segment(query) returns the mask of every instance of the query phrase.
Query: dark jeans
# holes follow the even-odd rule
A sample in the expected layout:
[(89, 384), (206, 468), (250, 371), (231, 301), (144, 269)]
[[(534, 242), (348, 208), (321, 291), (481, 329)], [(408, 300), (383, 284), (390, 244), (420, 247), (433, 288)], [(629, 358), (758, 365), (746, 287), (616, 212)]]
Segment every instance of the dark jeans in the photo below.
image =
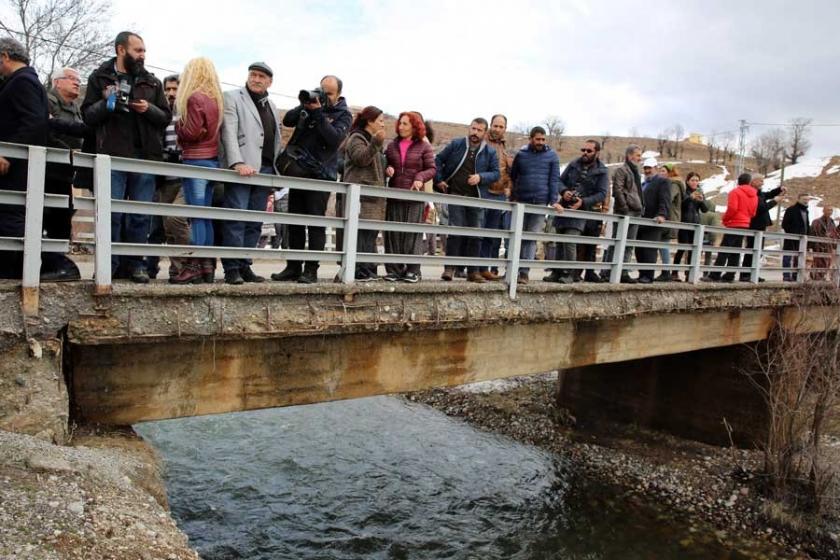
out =
[[(503, 210), (485, 209), (484, 214), (482, 228), (489, 230), (502, 230), (507, 229), (505, 226), (505, 218), (511, 213)], [(485, 258), (498, 258), (499, 256), (502, 239), (500, 238), (487, 237), (481, 239), (480, 257)], [(505, 194), (493, 194), (482, 190), (482, 197), (491, 200), (506, 201)], [(479, 267), (479, 271), (488, 271), (490, 267)]]
[[(753, 254), (752, 253), (748, 254), (745, 254), (743, 260), (743, 267), (752, 267), (753, 263)], [(754, 249), (755, 244), (755, 238), (751, 236), (746, 238), (746, 248)], [(749, 272), (740, 272), (740, 279), (744, 281), (748, 281), (750, 279), (751, 273)], [(762, 249), (764, 243), (762, 239)]]
[[(660, 242), (668, 239), (670, 232), (663, 228), (641, 226), (638, 231), (637, 240)], [(635, 250), (637, 262), (641, 264), (655, 264), (657, 261), (657, 257), (660, 250), (655, 248), (637, 247)], [(648, 278), (652, 280), (654, 277), (655, 271), (651, 269), (640, 269), (639, 274), (639, 278)], [(667, 262), (662, 264), (668, 264)]]
[[(479, 257), (481, 253), (482, 238), (471, 236), (449, 235), (447, 239), (446, 256), (472, 257)], [(471, 207), (459, 206), (449, 204), (449, 220), (450, 226), (475, 228), (481, 228), (483, 223), (484, 209)], [(479, 272), (479, 266), (468, 266), (468, 273)]]
[[(741, 260), (741, 255), (738, 253), (731, 253), (719, 252), (713, 266), (739, 267)], [(741, 248), (744, 243), (744, 236), (739, 234), (727, 234), (722, 237), (721, 247), (726, 247)], [(710, 272), (710, 278), (717, 280), (721, 279), (722, 273), (718, 271)], [(726, 276), (730, 278), (734, 278), (734, 272), (727, 272)], [(748, 230), (744, 230), (746, 233)]]
[[(224, 185), (223, 208), (242, 209), (261, 211), (266, 211), (269, 190), (265, 187), (234, 183)], [(257, 248), (263, 223), (225, 220), (222, 224), (222, 232), (223, 246), (243, 248)], [(225, 271), (240, 269), (251, 265), (251, 259), (221, 259)], [(274, 174), (274, 168), (266, 166), (260, 169), (260, 174)]]
[[(115, 200), (129, 200), (145, 202), (151, 202), (154, 196), (155, 188), (155, 177), (150, 174), (131, 173), (118, 171), (111, 171), (111, 197)], [(111, 241), (141, 244), (147, 244), (150, 230), (150, 216), (139, 214), (125, 214), (112, 212), (111, 221)], [(124, 272), (129, 274), (141, 268), (145, 269), (144, 257), (136, 256), (112, 257), (112, 276), (121, 267)]]

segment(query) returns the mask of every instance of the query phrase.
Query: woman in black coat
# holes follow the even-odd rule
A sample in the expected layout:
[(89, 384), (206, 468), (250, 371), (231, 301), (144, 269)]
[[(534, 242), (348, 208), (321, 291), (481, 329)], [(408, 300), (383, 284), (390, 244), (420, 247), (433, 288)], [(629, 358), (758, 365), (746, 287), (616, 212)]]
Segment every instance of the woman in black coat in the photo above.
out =
[[(686, 177), (686, 190), (682, 200), (681, 213), (681, 222), (691, 224), (700, 224), (701, 213), (706, 213), (709, 209), (700, 186), (701, 179), (698, 173), (694, 172), (690, 172)], [(694, 231), (680, 229), (677, 238), (679, 244), (694, 244)], [(674, 264), (678, 265), (682, 263), (684, 254), (686, 263), (690, 265), (693, 251), (680, 249), (675, 253)], [(685, 275), (687, 281), (689, 275), (687, 271)], [(676, 276), (678, 272), (672, 273)]]

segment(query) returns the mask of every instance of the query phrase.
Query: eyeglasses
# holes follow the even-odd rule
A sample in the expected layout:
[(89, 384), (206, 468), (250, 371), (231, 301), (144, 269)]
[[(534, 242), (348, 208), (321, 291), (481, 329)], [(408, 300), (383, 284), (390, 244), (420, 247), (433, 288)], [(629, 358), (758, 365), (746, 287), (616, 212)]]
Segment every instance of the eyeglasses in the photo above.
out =
[(595, 153), (595, 150), (593, 149), (582, 148), (581, 151), (583, 153), (590, 154)]
[(81, 84), (81, 80), (80, 79), (76, 77), (62, 76), (62, 77), (58, 79), (67, 80), (68, 80), (76, 84)]

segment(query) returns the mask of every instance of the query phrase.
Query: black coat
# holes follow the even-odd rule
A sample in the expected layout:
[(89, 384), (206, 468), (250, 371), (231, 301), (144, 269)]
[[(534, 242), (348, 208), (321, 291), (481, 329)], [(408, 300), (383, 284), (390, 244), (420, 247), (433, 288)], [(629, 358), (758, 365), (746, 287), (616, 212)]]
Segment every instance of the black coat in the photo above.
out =
[[(148, 110), (141, 114), (131, 111), (127, 113), (109, 111), (103, 93), (107, 86), (117, 85), (118, 77), (115, 67), (115, 57), (104, 63), (89, 76), (86, 93), (81, 109), (85, 123), (95, 131), (97, 153), (123, 157), (134, 157), (139, 156), (143, 159), (162, 160), (163, 154), (163, 136), (166, 126), (171, 122), (171, 111), (165, 97), (162, 84), (154, 75), (144, 70), (135, 78), (130, 95), (131, 100), (146, 100), (149, 104)], [(139, 136), (134, 143), (135, 132)]]
[(699, 224), (701, 220), (700, 214), (708, 211), (708, 206), (705, 200), (698, 201), (691, 198), (692, 191), (687, 188), (686, 189), (685, 195), (682, 200), (681, 211), (681, 221), (684, 223)]
[[(810, 224), (807, 207), (797, 203), (785, 211), (782, 222), (782, 228), (786, 233), (804, 235), (809, 234)], [(794, 240), (785, 240), (783, 246), (783, 250), (798, 250), (799, 246), (799, 242)]]
[[(49, 138), (49, 117), (46, 91), (33, 68), (28, 66), (18, 70), (6, 79), (0, 93), (0, 142), (6, 142), (31, 145), (46, 146)], [(15, 190), (24, 190), (26, 186), (27, 164), (26, 160), (10, 160), (10, 169), (6, 175), (0, 175), (0, 188), (7, 188)]]
[(311, 111), (307, 111), (300, 105), (288, 111), (284, 116), (282, 123), (284, 127), (294, 127), (295, 130), (287, 145), (294, 145), (303, 148), (323, 165), (325, 174), (333, 180), (337, 178), (338, 172), (337, 152), (339, 147), (349, 133), (353, 118), (344, 98), (340, 97), (335, 105), (331, 105)]
[[(588, 211), (599, 211), (606, 200), (609, 189), (609, 181), (608, 168), (597, 158), (594, 165), (587, 169), (579, 158), (569, 163), (560, 176), (560, 196), (561, 202), (563, 193), (567, 191), (572, 191), (583, 200), (579, 210)], [(556, 218), (554, 222), (556, 228), (572, 228), (583, 230), (588, 220), (561, 216)], [(590, 224), (599, 224), (601, 223), (589, 220)]]
[(671, 190), (670, 181), (666, 178), (656, 175), (649, 182), (643, 193), (643, 205), (644, 207), (642, 216), (646, 218), (655, 218), (660, 215), (667, 220), (670, 214), (671, 196)]
[(781, 187), (768, 191), (758, 191), (758, 202), (756, 214), (751, 220), (750, 225), (750, 229), (763, 231), (772, 224), (772, 220), (769, 211), (777, 205), (777, 202), (773, 199), (781, 193)]

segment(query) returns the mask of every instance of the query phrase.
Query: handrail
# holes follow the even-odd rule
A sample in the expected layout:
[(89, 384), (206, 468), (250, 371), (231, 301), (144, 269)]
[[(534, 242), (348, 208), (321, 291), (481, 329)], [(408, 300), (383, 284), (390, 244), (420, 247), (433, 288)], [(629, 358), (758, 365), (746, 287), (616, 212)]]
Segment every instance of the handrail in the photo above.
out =
[[(36, 313), (41, 252), (65, 252), (69, 240), (41, 239), (41, 217), (43, 208), (73, 208), (94, 212), (94, 241), (78, 243), (94, 249), (97, 293), (109, 293), (111, 281), (110, 259), (112, 255), (245, 258), (334, 262), (341, 263), (340, 279), (345, 283), (353, 283), (355, 263), (404, 263), (452, 266), (506, 266), (509, 297), (516, 298), (518, 270), (535, 267), (609, 272), (609, 282), (618, 283), (625, 272), (635, 270), (687, 272), (691, 283), (698, 283), (704, 273), (747, 273), (753, 283), (759, 282), (761, 271), (783, 271), (801, 282), (807, 281), (806, 271), (831, 272), (833, 282), (839, 282), (840, 240), (776, 232), (768, 232), (665, 221), (660, 223), (652, 219), (567, 209), (562, 212), (548, 206), (354, 184), (260, 174), (244, 177), (232, 170), (204, 168), (158, 161), (139, 160), (0, 142), (0, 157), (28, 161), (28, 187), (25, 192), (0, 189), (0, 204), (27, 206), (25, 234), (18, 238), (0, 238), (0, 250), (24, 250), (24, 307), (28, 313)], [(334, 228), (344, 232), (344, 244), (336, 251), (300, 251), (178, 245), (163, 246), (110, 242), (111, 212)], [(110, 199), (110, 172), (119, 171), (182, 178), (198, 178), (224, 183), (241, 183), (273, 190), (286, 188), (342, 195), (343, 217), (309, 215)], [(386, 255), (356, 252), (357, 232), (364, 231), (403, 232), (500, 239), (508, 243), (505, 257), (488, 258), (423, 255)], [(408, 223), (363, 219), (358, 214), (363, 197), (459, 206), (511, 212), (511, 228), (494, 230), (440, 224)], [(47, 164), (61, 164), (94, 169), (94, 196), (73, 197), (43, 193)], [(598, 262), (522, 259), (522, 243), (577, 244), (609, 250), (612, 260)], [(525, 231), (526, 219), (535, 216), (551, 220), (559, 217), (611, 225), (614, 236), (564, 235), (551, 230)], [(688, 264), (623, 262), (627, 250), (681, 250), (691, 254)], [(752, 255), (752, 265), (727, 266), (703, 264), (703, 253)], [(705, 242), (708, 233), (736, 235), (749, 241), (746, 247), (717, 247)], [(662, 239), (628, 239), (630, 225), (663, 230)], [(673, 243), (663, 235), (674, 230), (692, 232), (692, 243)], [(819, 267), (805, 265), (809, 257), (824, 259)], [(784, 242), (795, 242), (796, 249), (784, 249)], [(781, 260), (797, 264), (774, 265)]]

